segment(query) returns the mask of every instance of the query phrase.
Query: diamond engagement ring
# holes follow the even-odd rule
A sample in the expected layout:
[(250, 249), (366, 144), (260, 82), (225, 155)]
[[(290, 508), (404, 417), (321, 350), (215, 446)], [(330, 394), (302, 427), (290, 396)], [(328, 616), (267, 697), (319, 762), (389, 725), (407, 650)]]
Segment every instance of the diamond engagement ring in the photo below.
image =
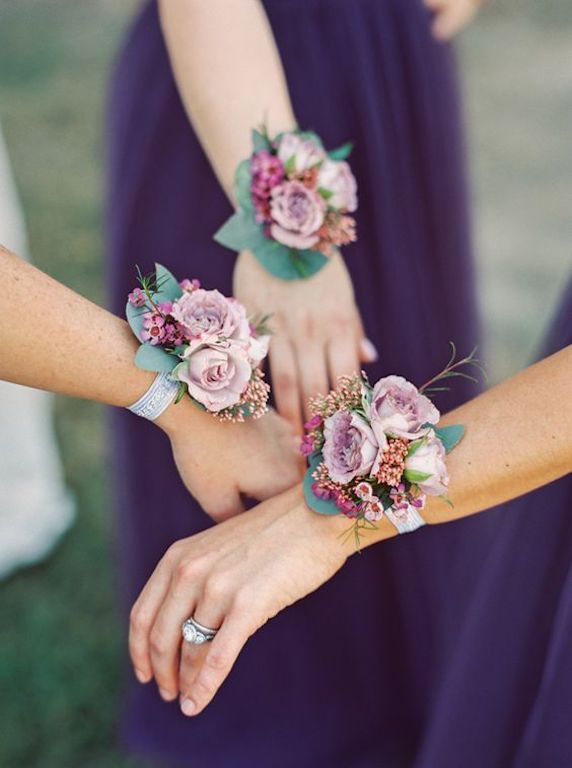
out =
[(206, 627), (197, 622), (194, 618), (191, 617), (186, 620), (182, 626), (182, 634), (185, 641), (191, 644), (200, 645), (206, 642), (212, 641), (217, 633), (217, 630)]

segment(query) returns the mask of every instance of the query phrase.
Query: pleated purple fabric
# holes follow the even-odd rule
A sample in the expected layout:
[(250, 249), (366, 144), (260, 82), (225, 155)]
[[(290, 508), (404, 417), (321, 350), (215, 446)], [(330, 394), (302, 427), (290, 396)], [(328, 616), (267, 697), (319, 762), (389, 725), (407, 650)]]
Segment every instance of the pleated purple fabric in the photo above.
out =
[[(533, 762), (547, 748), (560, 755), (569, 743), (563, 723), (543, 719), (544, 706), (537, 697), (541, 675), (545, 699), (570, 695), (548, 671), (567, 652), (561, 636), (551, 644), (548, 637), (572, 537), (546, 524), (546, 516), (558, 514), (569, 487), (559, 484), (546, 511), (542, 493), (531, 503), (537, 524), (515, 522), (527, 517), (497, 510), (453, 524), (424, 530), (364, 551), (319, 591), (272, 620), (250, 641), (213, 704), (198, 719), (184, 719), (175, 704), (164, 704), (152, 686), (129, 686), (122, 729), (127, 748), (168, 765), (202, 768), (382, 768), (398, 766), (442, 768), (507, 766), (518, 751), (521, 766), (565, 766), (565, 762)], [(420, 384), (443, 366), (450, 338), (466, 353), (478, 340), (458, 98), (451, 50), (429, 38), (429, 16), (418, 0), (265, 0), (300, 125), (318, 131), (329, 148), (353, 139), (352, 165), (360, 185), (359, 242), (344, 250), (368, 334), (380, 351), (380, 362), (369, 369), (372, 378), (396, 371)], [(121, 313), (137, 264), (147, 272), (158, 259), (180, 276), (199, 277), (204, 285), (230, 293), (234, 254), (213, 242), (212, 235), (231, 211), (187, 119), (174, 83), (159, 26), (155, 2), (146, 5), (130, 31), (114, 72), (108, 123), (109, 176), (108, 197), (109, 276), (113, 310)], [(113, 416), (120, 560), (126, 606), (130, 605), (169, 544), (208, 526), (210, 521), (183, 488), (173, 465), (167, 441), (149, 424), (124, 411)], [(438, 404), (446, 410), (476, 392), (463, 382)], [(550, 577), (552, 599), (540, 601)], [(526, 537), (529, 547), (519, 550), (515, 537)], [(567, 616), (563, 608), (558, 615), (564, 633)], [(549, 547), (558, 543), (558, 565)]]

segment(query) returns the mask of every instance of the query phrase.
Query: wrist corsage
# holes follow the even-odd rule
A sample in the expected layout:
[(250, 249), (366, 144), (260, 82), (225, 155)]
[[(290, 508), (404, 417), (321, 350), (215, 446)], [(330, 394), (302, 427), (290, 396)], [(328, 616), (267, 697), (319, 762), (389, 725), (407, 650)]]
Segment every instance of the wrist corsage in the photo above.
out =
[(226, 297), (216, 290), (204, 290), (196, 279), (179, 281), (164, 267), (157, 264), (155, 272), (149, 276), (139, 275), (139, 286), (129, 294), (126, 310), (127, 321), (141, 345), (135, 356), (135, 363), (141, 368), (167, 375), (178, 383), (177, 402), (186, 394), (199, 406), (214, 414), (219, 420), (242, 421), (248, 416), (257, 418), (266, 412), (269, 389), (258, 366), (268, 352), (269, 333), (265, 326), (266, 318), (255, 321), (247, 317), (244, 306), (234, 299)]
[(253, 152), (250, 157), (239, 164), (235, 178), (235, 194), (240, 209), (215, 233), (215, 241), (237, 251), (250, 250), (264, 267), (275, 276), (287, 280), (309, 277), (321, 269), (339, 247), (356, 240), (355, 219), (348, 215), (357, 209), (357, 184), (346, 159), (352, 148), (351, 143), (327, 153), (318, 135), (312, 132), (295, 131), (281, 133), (271, 140), (264, 129), (253, 131)]
[(445, 457), (463, 437), (464, 427), (460, 425), (438, 427), (440, 413), (427, 395), (446, 388), (434, 384), (452, 376), (475, 378), (458, 369), (468, 364), (480, 366), (473, 354), (455, 363), (455, 347), (446, 368), (419, 389), (402, 377), (393, 375), (382, 378), (372, 386), (364, 373), (340, 378), (336, 389), (325, 396), (319, 396), (309, 401), (312, 416), (305, 426), (306, 431), (300, 450), (308, 458), (309, 466), (304, 479), (304, 493), (307, 504), (316, 512), (326, 515), (345, 514), (352, 522), (349, 532), (354, 534), (358, 548), (362, 530), (372, 528), (385, 515), (400, 533), (410, 532), (424, 524), (422, 513), (428, 495), (438, 496), (447, 501), (448, 475)]

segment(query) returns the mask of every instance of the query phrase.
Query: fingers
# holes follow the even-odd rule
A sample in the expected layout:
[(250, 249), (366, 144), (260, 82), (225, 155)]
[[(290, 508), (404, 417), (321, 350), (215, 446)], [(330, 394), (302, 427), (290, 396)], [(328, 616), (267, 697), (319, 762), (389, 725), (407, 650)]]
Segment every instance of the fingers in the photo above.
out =
[(319, 393), (326, 394), (329, 388), (328, 381), (329, 380), (324, 346), (322, 343), (313, 343), (304, 345), (303, 340), (300, 341), (296, 347), (297, 359), (297, 364), (300, 376), (304, 418), (309, 418), (309, 399), (315, 396)]
[(140, 682), (147, 683), (152, 679), (153, 673), (149, 643), (149, 635), (160, 607), (168, 591), (171, 580), (172, 563), (175, 557), (175, 547), (171, 547), (159, 563), (133, 606), (130, 614), (129, 637), (129, 652), (134, 668), (136, 676)]
[(200, 595), (203, 576), (199, 571), (197, 560), (182, 558), (173, 570), (172, 577), (162, 604), (158, 611), (149, 635), (149, 651), (153, 675), (159, 688), (159, 692), (165, 700), (173, 700), (179, 694), (179, 658), (182, 638), (181, 629), (184, 621), (192, 615)]
[(208, 705), (230, 672), (239, 654), (252, 633), (251, 629), (245, 618), (236, 611), (231, 611), (225, 619), (219, 632), (208, 646), (198, 669), (195, 670), (195, 675), (190, 675), (190, 685), (185, 691), (181, 701), (181, 708), (184, 714), (191, 716), (198, 714)]
[(343, 335), (331, 340), (328, 345), (328, 363), (332, 385), (335, 386), (339, 377), (344, 375), (348, 375), (359, 372), (361, 366), (358, 356), (358, 348), (355, 336), (349, 332)]
[(478, 10), (479, 5), (478, 0), (425, 0), (425, 4), (437, 14), (432, 25), (432, 33), (435, 38), (440, 41), (448, 41), (463, 28), (468, 23)]
[(272, 378), (274, 396), (278, 413), (287, 419), (298, 434), (302, 433), (302, 417), (296, 361), (293, 349), (288, 340), (282, 336), (277, 335), (272, 342), (269, 355), (270, 367)]
[(356, 313), (355, 326), (355, 334), (358, 346), (360, 362), (364, 363), (375, 363), (379, 358), (378, 352), (374, 344), (366, 335), (361, 317), (357, 311)]
[[(193, 685), (209, 651), (210, 643), (199, 645), (193, 644), (183, 641), (182, 643), (179, 673), (179, 686), (181, 709), (185, 711), (184, 703), (188, 693)], [(213, 592), (212, 586), (207, 584), (206, 592), (195, 611), (193, 618), (203, 626), (212, 629), (217, 629), (222, 625), (224, 617), (224, 597)]]

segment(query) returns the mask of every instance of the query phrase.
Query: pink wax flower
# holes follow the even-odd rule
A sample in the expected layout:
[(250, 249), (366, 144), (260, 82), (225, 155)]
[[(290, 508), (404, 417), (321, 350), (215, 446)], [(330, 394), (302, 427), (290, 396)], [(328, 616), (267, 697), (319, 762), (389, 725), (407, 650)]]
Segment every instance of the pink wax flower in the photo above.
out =
[(188, 336), (195, 339), (213, 336), (219, 336), (231, 339), (249, 340), (250, 334), (250, 328), (244, 307), (238, 302), (228, 299), (217, 290), (206, 290), (198, 288), (190, 292), (186, 292), (173, 303), (171, 313), (173, 317), (182, 327)]
[(382, 503), (376, 499), (369, 501), (365, 504), (364, 515), (365, 519), (371, 522), (377, 522), (383, 517), (384, 509)]
[(184, 330), (177, 322), (168, 322), (164, 327), (164, 344), (175, 347), (185, 344), (186, 338)]
[(323, 422), (322, 417), (318, 415), (314, 415), (311, 419), (304, 424), (304, 428), (307, 430), (313, 430), (319, 428)]
[(369, 416), (372, 428), (381, 449), (385, 448), (387, 443), (386, 436), (390, 435), (409, 440), (414, 440), (426, 434), (428, 429), (422, 425), (429, 424), (435, 424), (439, 421), (440, 413), (429, 399), (420, 393), (415, 386), (402, 377), (392, 375), (381, 379), (376, 383), (373, 389)]
[(324, 422), (324, 440), (323, 453), (324, 461), (330, 477), (333, 481), (342, 484), (346, 484), (356, 476), (368, 474), (378, 452), (378, 446), (373, 432), (365, 420), (355, 413), (346, 411), (337, 411)]
[(270, 209), (273, 222), (270, 229), (271, 236), (279, 242), (288, 247), (302, 250), (311, 247), (317, 243), (319, 239), (318, 231), (323, 224), (326, 208), (325, 202), (319, 194), (298, 181), (287, 181), (274, 188), (271, 194), (271, 205)]
[(303, 456), (308, 457), (313, 453), (315, 449), (315, 445), (314, 438), (309, 435), (303, 435), (300, 446), (300, 452)]
[(143, 290), (139, 288), (135, 288), (128, 296), (128, 300), (131, 305), (137, 307), (141, 307), (146, 304), (147, 298)]
[(326, 157), (325, 151), (310, 139), (305, 138), (293, 133), (285, 133), (281, 138), (278, 147), (278, 156), (282, 163), (293, 162), (293, 170), (294, 174), (299, 174), (321, 163)]
[(255, 209), (255, 218), (259, 223), (270, 219), (270, 196), (272, 189), (284, 180), (284, 169), (282, 161), (275, 155), (266, 150), (261, 150), (253, 155), (251, 161), (251, 195)]
[(184, 278), (179, 284), (182, 290), (191, 292), (200, 288), (201, 284), (198, 279), (192, 279)]
[(364, 501), (370, 501), (373, 497), (373, 489), (370, 483), (366, 481), (362, 481), (356, 485), (355, 489), (355, 493), (360, 499)]
[(143, 328), (140, 335), (142, 340), (153, 345), (161, 344), (164, 340), (165, 336), (165, 319), (160, 313), (154, 312), (149, 312), (144, 314), (143, 324)]
[(351, 212), (357, 210), (357, 184), (348, 163), (344, 161), (335, 161), (327, 159), (320, 165), (317, 183), (318, 187), (326, 190), (332, 194), (327, 200), (328, 205), (337, 210)]
[(184, 353), (183, 362), (174, 369), (173, 375), (187, 384), (189, 395), (203, 405), (208, 411), (217, 412), (238, 404), (251, 379), (252, 370), (243, 344), (230, 341), (225, 342), (215, 341), (199, 342), (190, 343)]
[(405, 478), (409, 470), (430, 475), (427, 479), (419, 482), (414, 482), (424, 494), (440, 496), (447, 492), (449, 477), (445, 461), (446, 453), (442, 443), (431, 429), (425, 442), (410, 456), (405, 459)]
[(329, 500), (332, 498), (333, 494), (331, 490), (323, 487), (317, 482), (314, 482), (311, 487), (313, 494), (318, 498), (324, 500)]

